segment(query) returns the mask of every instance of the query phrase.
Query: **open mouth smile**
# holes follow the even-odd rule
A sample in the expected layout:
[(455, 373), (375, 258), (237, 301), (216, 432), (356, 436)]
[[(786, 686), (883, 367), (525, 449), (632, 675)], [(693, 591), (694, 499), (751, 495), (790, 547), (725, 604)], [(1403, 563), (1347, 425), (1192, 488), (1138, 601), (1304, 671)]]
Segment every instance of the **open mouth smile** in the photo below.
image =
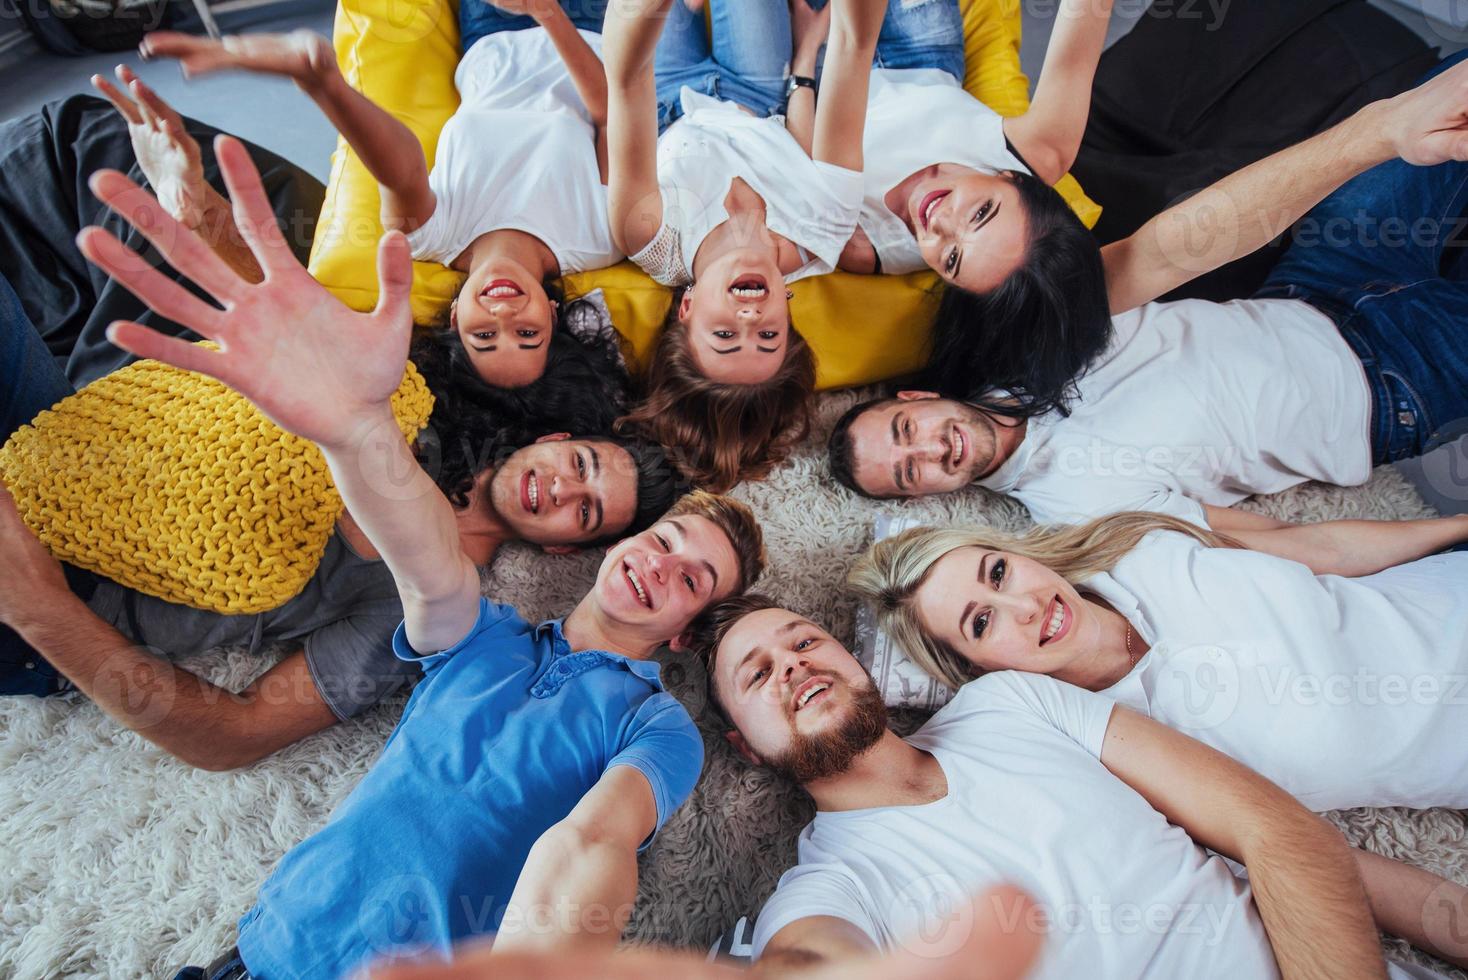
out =
[(792, 698), (792, 712), (799, 712), (813, 702), (825, 696), (832, 686), (831, 681), (824, 677), (813, 677), (804, 682), (795, 692)]
[(531, 470), (526, 472), (522, 479), (521, 490), (521, 499), (522, 507), (531, 514), (538, 514), (540, 501), (540, 490), (538, 476)]
[(951, 447), (950, 462), (950, 470), (957, 470), (966, 457), (967, 453), (966, 439), (958, 426), (954, 425), (951, 431), (950, 443)]
[(756, 300), (765, 298), (770, 293), (764, 276), (749, 274), (736, 279), (729, 287), (728, 293), (741, 300)]
[(512, 281), (505, 279), (497, 279), (486, 285), (481, 291), (480, 296), (496, 299), (511, 299), (520, 297), (526, 294)]
[(1052, 600), (1046, 610), (1047, 617), (1042, 627), (1039, 645), (1044, 646), (1051, 642), (1062, 638), (1068, 633), (1073, 621), (1073, 613), (1057, 594)]
[(651, 599), (639, 577), (630, 564), (624, 561), (623, 568), (624, 577), (637, 601), (648, 609), (654, 608)]
[(923, 199), (917, 211), (924, 231), (929, 230), (932, 216), (938, 204), (952, 192), (948, 190), (936, 190), (928, 193)]

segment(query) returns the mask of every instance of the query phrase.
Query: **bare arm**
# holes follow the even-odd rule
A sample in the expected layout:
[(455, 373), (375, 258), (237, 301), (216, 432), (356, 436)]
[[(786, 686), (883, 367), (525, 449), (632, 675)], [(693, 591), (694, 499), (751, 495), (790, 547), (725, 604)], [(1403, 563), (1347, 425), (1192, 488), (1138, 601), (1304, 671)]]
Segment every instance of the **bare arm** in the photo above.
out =
[(199, 144), (186, 130), (179, 114), (123, 65), (116, 66), (118, 82), (127, 87), (131, 97), (101, 75), (92, 76), (92, 84), (114, 107), (126, 122), (137, 162), (162, 207), (183, 225), (199, 234), (223, 261), (249, 282), (259, 282), (263, 275), (235, 225), (229, 203), (205, 180)]
[(1213, 530), (1228, 534), (1250, 549), (1300, 562), (1317, 574), (1332, 574), (1352, 577), (1367, 575), (1438, 552), (1468, 539), (1468, 515), (1403, 521), (1369, 520), (1338, 520), (1298, 525), (1239, 510), (1204, 505), (1208, 521)]
[(341, 74), (329, 41), (306, 29), (287, 35), (246, 35), (226, 37), (217, 41), (175, 32), (157, 32), (147, 35), (141, 47), (144, 56), (178, 58), (187, 76), (202, 75), (229, 69), (245, 70), (288, 77), (320, 107), (379, 184), (381, 193), (381, 218), (385, 228), (412, 231), (430, 218), (436, 202), (428, 183), (427, 165), (419, 141), (403, 123), (350, 86)]
[(1458, 967), (1468, 968), (1468, 934), (1463, 927), (1468, 920), (1468, 888), (1426, 870), (1358, 848), (1354, 851), (1374, 917), (1382, 931), (1398, 937), (1431, 954)]
[(811, 153), (813, 159), (854, 171), (863, 170), (863, 134), (869, 94), (871, 65), (886, 8), (883, 0), (829, 0), (833, 6), (822, 74), (823, 92), (816, 108)]
[(1005, 121), (1004, 131), (1041, 180), (1053, 185), (1069, 170), (1078, 154), (1088, 119), (1093, 84), (1112, 11), (1112, 0), (1064, 0), (1058, 11), (1031, 107), (1025, 115)]
[(1386, 971), (1378, 939), (1354, 857), (1339, 833), (1277, 786), (1222, 753), (1150, 719), (1119, 706), (1113, 711), (1100, 760), (1171, 822), (1185, 829), (1195, 841), (1247, 865), (1256, 901), (1284, 978), (1384, 978)]
[(136, 323), (119, 321), (108, 327), (111, 340), (134, 353), (207, 374), (240, 391), (282, 428), (319, 444), (347, 509), (392, 571), (403, 605), (408, 642), (421, 653), (446, 649), (465, 637), (479, 616), (478, 570), (460, 548), (453, 508), (416, 461), (394, 420), (390, 400), (403, 378), (412, 323), (409, 299), (411, 268), (405, 237), (392, 231), (382, 240), (377, 264), (382, 296), (371, 314), (351, 312), (311, 278), (282, 239), (254, 167), (238, 140), (221, 136), (215, 148), (234, 205), (236, 221), (266, 276), (262, 284), (251, 285), (229, 271), (198, 238), (165, 214), (154, 199), (116, 171), (102, 171), (92, 177), (93, 192), (137, 227), (182, 274), (187, 275), (225, 307), (217, 310), (163, 277), (102, 229), (86, 228), (78, 239), (84, 254), (156, 311), (221, 345), (217, 352), (165, 336)]
[[(812, 10), (807, 0), (789, 0), (793, 48), (790, 75), (815, 78), (820, 48), (829, 32), (831, 3), (826, 3), (820, 11)], [(791, 93), (786, 106), (786, 128), (809, 156), (812, 152), (817, 96), (813, 89), (801, 86)]]
[(603, 50), (608, 91), (608, 195), (609, 221), (615, 245), (629, 256), (637, 253), (650, 243), (661, 225), (663, 204), (657, 178), (657, 104), (653, 68), (655, 50), (671, 0), (627, 0), (608, 7), (603, 27)]
[(236, 696), (139, 648), (93, 613), (68, 587), (58, 563), (22, 522), (10, 493), (0, 484), (0, 566), (6, 586), (0, 593), (0, 618), (116, 721), (189, 765), (218, 772), (247, 765), (338, 721), (315, 687), (303, 651), (290, 655)]
[(1185, 201), (1161, 213), (1128, 238), (1108, 245), (1102, 251), (1112, 312), (1117, 314), (1144, 304), (1197, 277), (1252, 252), (1276, 238), (1336, 188), (1366, 170), (1398, 155), (1412, 164), (1428, 166), (1450, 160), (1468, 159), (1468, 63), (1448, 70), (1407, 93), (1368, 105), (1332, 129), (1231, 174)]

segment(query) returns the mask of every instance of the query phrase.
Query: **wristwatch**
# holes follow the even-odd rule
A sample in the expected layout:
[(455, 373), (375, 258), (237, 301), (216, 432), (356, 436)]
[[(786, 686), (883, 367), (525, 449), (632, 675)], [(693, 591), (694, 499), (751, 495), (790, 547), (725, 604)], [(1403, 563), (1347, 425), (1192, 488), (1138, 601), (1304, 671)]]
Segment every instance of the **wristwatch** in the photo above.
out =
[(798, 88), (809, 88), (814, 95), (817, 89), (816, 80), (811, 77), (792, 74), (786, 78), (785, 96), (787, 100), (795, 93)]

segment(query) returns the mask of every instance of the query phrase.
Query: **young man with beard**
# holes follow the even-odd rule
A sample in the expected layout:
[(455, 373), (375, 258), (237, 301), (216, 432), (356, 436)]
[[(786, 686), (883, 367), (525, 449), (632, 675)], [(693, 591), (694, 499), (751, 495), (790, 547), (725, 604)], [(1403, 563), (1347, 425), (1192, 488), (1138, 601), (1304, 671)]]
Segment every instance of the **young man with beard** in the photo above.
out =
[[(392, 575), (348, 513), (329, 539), (316, 572), (296, 598), (260, 615), (224, 615), (158, 599), (73, 567), (60, 568), (22, 523), (8, 494), (0, 488), (0, 695), (48, 696), (79, 688), (118, 721), (190, 765), (218, 771), (248, 765), (308, 735), (359, 714), (420, 675), (419, 667), (392, 655), (392, 635), (404, 615)], [(14, 166), (0, 176), (0, 233), (18, 236), (0, 271), (0, 441), (75, 390), (74, 384), (121, 366), (131, 355), (99, 340), (105, 311), (139, 318), (152, 313), (77, 255), (71, 242), (80, 222), (104, 219), (124, 237), (128, 226), (75, 184), (101, 160), (138, 169), (180, 222), (205, 199), (212, 203), (209, 221), (191, 216), (218, 257), (250, 279), (260, 272), (234, 232), (227, 201), (205, 179), (214, 167), (212, 151), (200, 146), (214, 131), (180, 116), (124, 68), (118, 77), (132, 97), (99, 76), (94, 82), (113, 105), (80, 96), (6, 124), (5, 160)], [(547, 435), (473, 476), (498, 436), (490, 427), (437, 410), (432, 421), (440, 443), (424, 453), (440, 487), (454, 500), (460, 547), (478, 564), (488, 564), (501, 543), (521, 539), (554, 554), (608, 542), (650, 526), (677, 498), (676, 473), (656, 446), (631, 440)], [(245, 645), (252, 651), (286, 643), (285, 657), (236, 695), (174, 666), (173, 661), (222, 645)], [(294, 168), (256, 149), (276, 186)], [(42, 331), (25, 310), (29, 299), (58, 317)], [(30, 273), (16, 281), (35, 295), (19, 296), (3, 274), (16, 263)], [(304, 187), (312, 182), (302, 175), (283, 184)], [(276, 194), (276, 215), (292, 212)], [(58, 355), (67, 355), (72, 378), (60, 366)]]
[[(1257, 297), (1229, 302), (1149, 302), (1112, 317), (1110, 344), (1072, 382), (1065, 405), (1037, 414), (1026, 405), (1027, 394), (937, 379), (944, 394), (912, 390), (857, 406), (837, 423), (830, 440), (831, 471), (839, 482), (869, 497), (904, 497), (949, 492), (974, 482), (1020, 499), (1039, 523), (1073, 523), (1126, 510), (1159, 511), (1238, 536), (1285, 525), (1228, 507), (1252, 494), (1276, 492), (1312, 479), (1349, 487), (1366, 482), (1373, 466), (1422, 454), (1468, 419), (1468, 360), (1462, 334), (1468, 311), (1468, 51), (1447, 60), (1414, 90), (1370, 108), (1356, 121), (1242, 171), (1210, 189), (1222, 227), (1196, 230), (1204, 252), (1193, 256), (1183, 247), (1152, 255), (1148, 245), (1178, 239), (1162, 217), (1126, 242), (1165, 285), (1154, 296), (1215, 265), (1213, 252), (1239, 253), (1224, 246), (1275, 238), (1280, 216), (1300, 213), (1284, 202), (1311, 187), (1338, 186), (1296, 225), (1293, 243)], [(1426, 549), (1397, 558), (1405, 561), (1464, 539), (1463, 528), (1442, 524), (1422, 533)], [(1128, 308), (1115, 294), (1112, 308)]]
[[(970, 896), (1006, 880), (1035, 895), (1049, 937), (1038, 977), (1378, 977), (1387, 975), (1372, 917), (1435, 953), (1429, 937), (1446, 935), (1424, 901), (1439, 879), (1398, 865), (1405, 889), (1373, 890), (1370, 906), (1354, 859), (1339, 833), (1260, 776), (1200, 743), (1089, 692), (1040, 676), (1000, 671), (973, 681), (910, 738), (889, 731), (885, 708), (869, 676), (840, 643), (811, 621), (759, 595), (747, 595), (712, 608), (690, 631), (690, 646), (707, 659), (711, 700), (733, 725), (727, 738), (749, 762), (774, 768), (800, 783), (816, 802), (817, 816), (799, 837), (800, 864), (786, 873), (755, 924), (754, 949), (762, 967), (829, 965), (901, 948), (906, 936), (962, 938)], [(1205, 847), (1246, 864), (1250, 880), (1243, 881)], [(1378, 859), (1365, 855), (1360, 866), (1374, 878)], [(1015, 928), (1041, 928), (1034, 919), (1013, 921)], [(1391, 966), (1393, 976), (1431, 975)], [(1418, 899), (1393, 904), (1391, 894)]]
[(418, 464), (393, 420), (389, 400), (403, 376), (411, 331), (409, 252), (401, 233), (386, 234), (378, 252), (382, 296), (374, 313), (351, 312), (314, 281), (282, 242), (250, 160), (239, 142), (223, 137), (215, 145), (242, 234), (266, 275), (252, 284), (225, 267), (200, 239), (163, 213), (155, 199), (115, 170), (93, 175), (92, 190), (148, 237), (170, 262), (220, 301), (211, 307), (155, 272), (107, 232), (89, 227), (78, 240), (84, 253), (160, 313), (220, 344), (211, 351), (124, 321), (109, 326), (109, 337), (128, 350), (214, 376), (249, 398), (278, 425), (320, 445), (344, 501), (393, 574), (405, 613), (393, 643), (398, 657), (420, 663), (425, 673), (374, 767), (321, 830), (286, 854), (239, 925), (238, 946), (201, 974), (213, 978), (345, 975), (379, 955), (408, 948), (446, 951), (455, 940), (494, 931), (502, 949), (613, 947), (636, 895), (637, 855), (691, 790), (702, 767), (702, 742), (686, 711), (662, 688), (653, 650), (678, 636), (707, 605), (747, 589), (763, 567), (761, 531), (745, 506), (701, 492), (682, 499), (657, 525), (611, 548), (590, 592), (564, 620), (535, 625), (481, 597), (478, 569), (460, 547), (452, 506)]

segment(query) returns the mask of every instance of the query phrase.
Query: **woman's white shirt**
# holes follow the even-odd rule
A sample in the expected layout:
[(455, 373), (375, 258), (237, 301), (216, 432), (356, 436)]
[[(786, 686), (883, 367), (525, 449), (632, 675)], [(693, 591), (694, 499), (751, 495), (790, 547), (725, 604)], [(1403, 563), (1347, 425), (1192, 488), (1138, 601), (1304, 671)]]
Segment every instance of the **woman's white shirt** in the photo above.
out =
[[(451, 265), (475, 239), (490, 231), (518, 230), (535, 236), (553, 252), (563, 274), (606, 268), (626, 257), (613, 245), (607, 209), (607, 194), (597, 162), (594, 125), (562, 59), (544, 28), (496, 33), (482, 38), (464, 55), (454, 76), (463, 103), (442, 129), (429, 182), (437, 201), (431, 218), (407, 237), (416, 259)], [(581, 35), (600, 57), (601, 35), (581, 30)]]
[(685, 114), (663, 133), (657, 146), (657, 169), (662, 201), (662, 223), (653, 239), (631, 258), (660, 284), (675, 287), (691, 283), (694, 257), (709, 232), (730, 218), (724, 204), (734, 178), (742, 178), (765, 203), (767, 228), (801, 248), (807, 259), (799, 269), (785, 276), (786, 283), (832, 271), (855, 229), (862, 204), (862, 173), (811, 159), (785, 128), (783, 117), (755, 117), (734, 103), (696, 93), (685, 87), (680, 95)]
[(1007, 147), (1002, 117), (964, 90), (949, 73), (935, 69), (877, 69), (872, 72), (867, 117), (863, 137), (864, 191), (860, 225), (874, 247), (884, 273), (899, 274), (927, 268), (912, 232), (886, 205), (885, 195), (908, 177), (938, 163), (953, 163), (991, 174), (1007, 170), (1029, 173), (1027, 166)]
[(1315, 810), (1360, 806), (1468, 807), (1468, 554), (1428, 557), (1367, 577), (1316, 576), (1302, 564), (1247, 550), (1209, 548), (1178, 533), (1158, 531), (1148, 536), (1110, 572), (1092, 577), (1082, 587), (1101, 596), (1131, 622), (1152, 649), (1124, 679), (1102, 693), (1229, 754), (1268, 777)]

